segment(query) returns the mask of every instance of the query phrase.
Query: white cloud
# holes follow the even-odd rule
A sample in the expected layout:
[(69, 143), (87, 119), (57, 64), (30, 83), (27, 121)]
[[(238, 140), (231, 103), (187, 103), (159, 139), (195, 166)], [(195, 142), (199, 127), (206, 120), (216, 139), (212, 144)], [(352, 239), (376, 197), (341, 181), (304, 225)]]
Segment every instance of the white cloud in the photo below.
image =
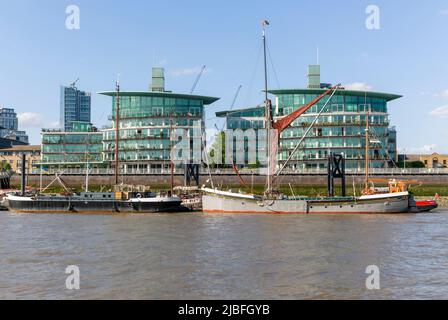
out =
[(44, 116), (43, 115), (39, 113), (29, 112), (26, 112), (22, 113), (18, 113), (19, 129), (35, 128), (52, 127), (57, 127), (59, 123), (57, 122), (59, 121), (53, 121), (53, 122), (46, 120)]
[(425, 96), (429, 96), (441, 98), (448, 98), (448, 89), (442, 91), (437, 93), (426, 90), (423, 90), (419, 92), (419, 95)]
[[(170, 73), (175, 77), (188, 76), (193, 75), (197, 75), (201, 72), (202, 66), (195, 66), (197, 67), (186, 68), (176, 69), (171, 71)], [(211, 72), (211, 69), (207, 68), (204, 70), (204, 74)]]
[(438, 95), (445, 98), (448, 98), (448, 89), (447, 89), (443, 91)]
[(439, 107), (431, 111), (430, 114), (431, 115), (435, 117), (444, 118), (448, 118), (448, 105), (446, 106)]
[(365, 83), (361, 82), (356, 82), (352, 83), (343, 85), (347, 90), (364, 91), (368, 91), (372, 90), (372, 86), (369, 85)]

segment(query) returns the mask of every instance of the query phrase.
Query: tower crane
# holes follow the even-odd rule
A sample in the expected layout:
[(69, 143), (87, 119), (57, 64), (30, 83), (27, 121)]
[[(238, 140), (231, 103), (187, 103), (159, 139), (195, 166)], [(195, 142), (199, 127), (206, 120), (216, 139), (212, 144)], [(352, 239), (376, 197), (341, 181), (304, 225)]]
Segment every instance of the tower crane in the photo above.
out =
[(197, 85), (203, 74), (206, 68), (206, 65), (203, 65), (196, 79), (190, 92), (190, 94), (193, 94), (194, 90), (195, 90)]
[(75, 88), (77, 83), (79, 82), (79, 78), (78, 77), (75, 81), (70, 84), (71, 87)]
[(230, 110), (232, 110), (234, 106), (239, 95), (240, 91), (242, 87), (242, 85), (239, 85), (239, 86), (236, 92), (232, 102)]

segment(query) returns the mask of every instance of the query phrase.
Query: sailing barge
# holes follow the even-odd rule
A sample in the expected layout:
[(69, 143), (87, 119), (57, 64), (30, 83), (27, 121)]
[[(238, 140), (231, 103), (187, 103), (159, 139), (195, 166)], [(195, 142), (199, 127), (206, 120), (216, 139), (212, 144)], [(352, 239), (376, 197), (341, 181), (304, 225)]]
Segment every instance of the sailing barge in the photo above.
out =
[(313, 198), (308, 197), (298, 198), (283, 196), (276, 198), (265, 198), (261, 196), (236, 193), (204, 188), (205, 195), (203, 197), (203, 211), (210, 213), (261, 213), (284, 214), (358, 214), (385, 213), (402, 213), (409, 212), (411, 206), (414, 206), (413, 196), (408, 192), (393, 193), (366, 195), (358, 197), (335, 197)]
[[(329, 196), (320, 198), (300, 197), (290, 197), (275, 191), (273, 187), (273, 180), (279, 176), (300, 146), (307, 135), (336, 93), (341, 87), (338, 85), (328, 90), (307, 104), (288, 115), (274, 121), (272, 114), (272, 104), (268, 97), (268, 88), (266, 54), (266, 26), (270, 24), (263, 20), (263, 30), (265, 97), (265, 125), (267, 140), (267, 169), (266, 182), (267, 188), (262, 196), (253, 194), (219, 190), (213, 186), (213, 180), (211, 188), (202, 188), (204, 194), (202, 198), (203, 211), (210, 213), (262, 213), (285, 214), (356, 214), (389, 213), (399, 213), (418, 212), (422, 209), (417, 205), (412, 194), (408, 190), (407, 184), (403, 182), (391, 182), (386, 190), (379, 192), (371, 186), (369, 178), (369, 147), (370, 143), (369, 128), (369, 110), (366, 114), (366, 150), (365, 169), (366, 175), (364, 189), (361, 196), (345, 197), (345, 190), (342, 197), (334, 197), (333, 187), (330, 177), (333, 173), (329, 163)], [(272, 129), (277, 131), (275, 135), (277, 137), (299, 117), (330, 93), (331, 95), (305, 133), (281, 169), (276, 173), (273, 164), (272, 154), (276, 152), (278, 141), (270, 137)], [(335, 173), (344, 177), (343, 191), (345, 189), (345, 173), (341, 174), (341, 168)], [(234, 164), (235, 173), (240, 177), (238, 169)], [(343, 155), (337, 155), (343, 158)]]
[[(89, 174), (89, 166), (86, 162), (86, 183), (85, 192), (79, 193), (73, 193), (66, 187), (59, 174), (56, 174), (56, 178), (43, 190), (35, 194), (30, 194), (26, 192), (26, 156), (22, 153), (22, 189), (20, 193), (16, 193), (8, 194), (6, 198), (7, 207), (11, 210), (16, 212), (33, 213), (144, 213), (167, 212), (177, 212), (189, 210), (187, 207), (182, 206), (182, 199), (173, 195), (173, 183), (171, 186), (171, 190), (165, 194), (161, 193), (145, 192), (124, 192), (120, 186), (118, 179), (119, 175), (118, 171), (120, 166), (119, 161), (119, 148), (115, 147), (115, 183), (114, 187), (117, 192), (89, 192), (88, 188)], [(118, 80), (116, 86), (117, 101), (116, 116), (116, 146), (119, 146), (119, 131), (120, 101), (120, 88)], [(58, 181), (65, 190), (65, 194), (58, 194), (48, 195), (43, 193), (54, 181)]]

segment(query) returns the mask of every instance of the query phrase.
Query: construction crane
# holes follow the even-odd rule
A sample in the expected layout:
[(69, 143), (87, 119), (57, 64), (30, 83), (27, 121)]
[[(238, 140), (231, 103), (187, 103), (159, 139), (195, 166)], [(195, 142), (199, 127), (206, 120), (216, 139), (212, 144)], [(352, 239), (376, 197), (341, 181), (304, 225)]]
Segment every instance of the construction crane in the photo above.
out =
[(77, 79), (69, 85), (73, 88), (75, 88), (77, 83), (79, 82), (79, 78), (77, 78)]
[(231, 105), (230, 110), (232, 110), (234, 106), (239, 95), (240, 91), (242, 87), (242, 85), (239, 85), (239, 86), (236, 92)]
[(195, 90), (198, 83), (204, 72), (206, 68), (206, 65), (203, 65), (198, 75), (190, 92), (190, 94), (193, 94), (194, 90)]

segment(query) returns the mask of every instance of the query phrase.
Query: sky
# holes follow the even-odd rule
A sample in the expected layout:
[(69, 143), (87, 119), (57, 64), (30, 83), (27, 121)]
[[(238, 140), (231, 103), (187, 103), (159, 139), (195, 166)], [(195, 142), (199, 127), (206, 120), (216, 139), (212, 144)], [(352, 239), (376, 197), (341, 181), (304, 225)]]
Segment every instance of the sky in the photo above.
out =
[[(270, 88), (300, 88), (306, 85), (307, 65), (316, 63), (318, 47), (323, 82), (343, 83), (346, 87), (400, 94), (404, 97), (389, 104), (391, 124), (397, 127), (399, 151), (410, 153), (448, 152), (448, 40), (448, 1), (362, 0), (328, 1), (296, 0), (258, 1), (216, 1), (88, 0), (20, 0), (10, 1), (0, 0), (1, 7), (0, 16), (0, 106), (14, 108), (19, 115), (19, 127), (29, 133), (31, 143), (40, 144), (40, 127), (57, 127), (59, 118), (59, 85), (68, 85), (79, 77), (78, 88), (92, 92), (92, 122), (99, 127), (107, 124), (107, 118), (111, 111), (111, 99), (96, 93), (113, 89), (118, 73), (122, 90), (148, 90), (152, 66), (163, 66), (166, 71), (166, 89), (183, 93), (189, 93), (202, 64), (208, 68), (196, 87), (196, 94), (220, 97), (219, 101), (206, 108), (206, 125), (213, 126), (220, 121), (215, 118), (215, 112), (229, 109), (238, 87), (243, 85), (234, 108), (250, 107), (262, 102), (263, 75), (260, 57), (262, 19), (269, 20), (268, 34)], [(79, 29), (68, 29), (66, 7), (76, 5), (80, 9)], [(374, 28), (368, 27), (372, 25), (372, 11), (366, 10), (369, 5), (375, 5)]]

